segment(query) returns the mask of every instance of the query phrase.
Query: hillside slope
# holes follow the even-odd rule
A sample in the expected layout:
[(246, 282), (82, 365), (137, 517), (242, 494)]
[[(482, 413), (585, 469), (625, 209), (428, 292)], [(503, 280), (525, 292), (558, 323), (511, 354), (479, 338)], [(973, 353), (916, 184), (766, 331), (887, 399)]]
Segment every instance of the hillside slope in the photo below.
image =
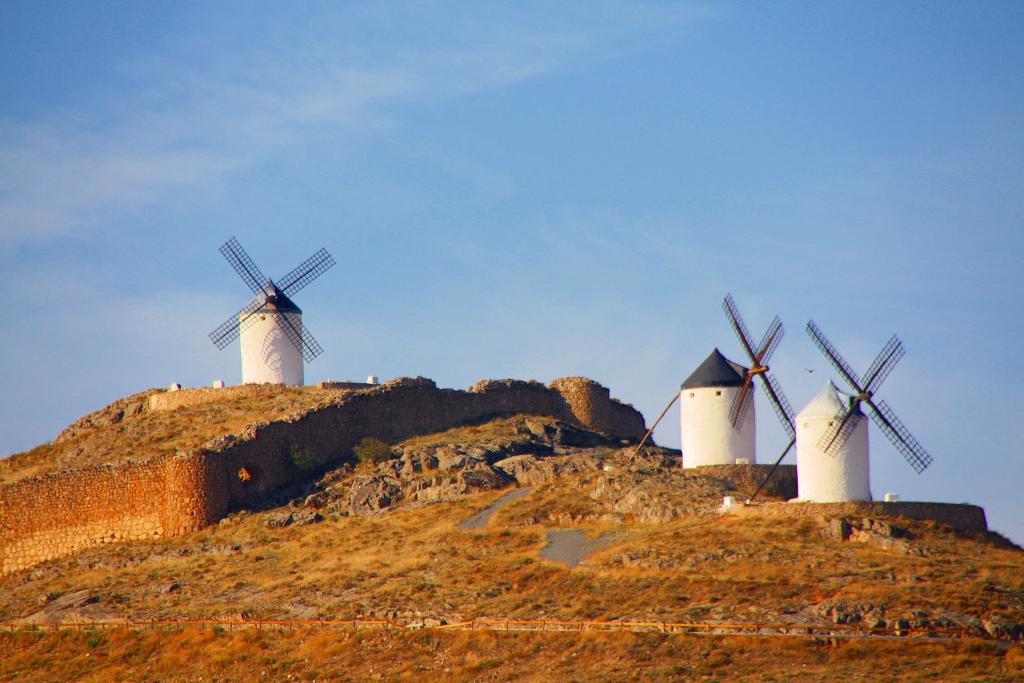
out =
[[(800, 517), (720, 515), (717, 506), (734, 485), (720, 478), (679, 470), (675, 453), (654, 447), (637, 456), (601, 435), (551, 418), (520, 415), (393, 443), (381, 463), (345, 464), (312, 483), (281, 492), (258, 509), (237, 511), (211, 528), (176, 538), (101, 546), (0, 579), (0, 621), (43, 623), (136, 620), (388, 619), (414, 626), (454, 623), (473, 618), (787, 624), (795, 626), (853, 624), (899, 632), (927, 628), (1010, 642), (1024, 635), (1024, 553), (994, 533), (958, 533), (935, 523), (833, 514)], [(944, 679), (1013, 680), (1023, 672), (1021, 647), (978, 643), (794, 641), (745, 637), (709, 640), (699, 636), (616, 633), (491, 633), (301, 630), (290, 634), (188, 629), (173, 632), (33, 633), (0, 634), (0, 648), (12, 654), (0, 664), (0, 678), (35, 679), (201, 676), (232, 680), (333, 677), (361, 680), (382, 674), (405, 680), (442, 676), (471, 680), (729, 676), (749, 680), (794, 680), (940, 677)], [(577, 568), (539, 558), (551, 530), (570, 528), (600, 541)], [(518, 485), (533, 487), (495, 513), (483, 528), (464, 530), (459, 524)]]
[(53, 441), (0, 460), (0, 484), (9, 483), (25, 477), (99, 464), (114, 463), (133, 458), (147, 458), (196, 447), (224, 434), (237, 433), (248, 424), (267, 421), (301, 410), (326, 405), (353, 390), (316, 387), (284, 387), (265, 385), (250, 385), (222, 390), (223, 397), (215, 401), (179, 407), (173, 410), (151, 410), (148, 398), (165, 393), (163, 389), (151, 389), (119, 399), (111, 404), (84, 416), (62, 431)]
[[(677, 453), (650, 447), (637, 456), (621, 440), (560, 419), (521, 414), (375, 446), (376, 462), (348, 461), (317, 478), (276, 491), (204, 529), (175, 538), (103, 545), (0, 578), (0, 623), (41, 624), (207, 619), (236, 624), (272, 620), (386, 620), (413, 627), (460, 623), (478, 618), (567, 621), (790, 625), (796, 628), (852, 625), (897, 634), (931, 630), (986, 639), (973, 643), (788, 641), (743, 637), (711, 642), (698, 637), (660, 634), (540, 634), (361, 632), (234, 633), (190, 628), (170, 633), (0, 633), (0, 649), (11, 654), (0, 665), (0, 680), (155, 678), (181, 674), (244, 681), (263, 675), (313, 680), (317, 674), (361, 679), (387, 672), (401, 679), (443, 674), (465, 680), (576, 677), (616, 678), (726, 675), (754, 680), (878, 676), (1013, 680), (1021, 671), (1021, 647), (1006, 645), (1024, 637), (1024, 579), (1021, 550), (993, 533), (955, 531), (940, 524), (853, 510), (793, 513), (782, 501), (794, 472), (782, 472), (765, 496), (764, 515), (722, 515), (718, 509), (724, 495), (741, 496), (760, 477), (680, 470)], [(334, 402), (345, 390), (251, 388), (171, 410), (149, 410), (153, 390), (129, 396), (76, 422), (51, 443), (3, 462), (0, 474), (7, 482), (35, 474), (181, 450), (262, 422)], [(578, 529), (579, 567), (541, 558), (566, 556), (548, 546), (558, 529)], [(461, 523), (495, 502), (502, 506), (475, 528)], [(807, 665), (796, 676), (794, 656)]]

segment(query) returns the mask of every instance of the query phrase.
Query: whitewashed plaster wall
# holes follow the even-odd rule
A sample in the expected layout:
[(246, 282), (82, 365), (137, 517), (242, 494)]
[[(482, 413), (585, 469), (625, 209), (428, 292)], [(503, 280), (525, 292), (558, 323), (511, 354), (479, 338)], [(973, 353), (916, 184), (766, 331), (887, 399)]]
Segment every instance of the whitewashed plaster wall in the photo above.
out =
[[(291, 385), (304, 385), (303, 358), (300, 351), (292, 342), (281, 327), (276, 316), (258, 311), (258, 320), (241, 332), (242, 383), (269, 383)], [(296, 330), (301, 330), (301, 312), (286, 312), (279, 314), (286, 316)]]
[(848, 396), (838, 391), (831, 382), (795, 417), (798, 483), (798, 498), (819, 503), (871, 500), (869, 462), (868, 419), (863, 415), (855, 428), (835, 455), (826, 454), (819, 446), (821, 438), (845, 408)]
[(680, 395), (680, 411), (682, 458), (684, 469), (708, 465), (736, 464), (737, 459), (746, 459), (749, 464), (756, 463), (756, 447), (755, 443), (756, 417), (753, 401), (740, 431), (734, 430), (729, 417), (732, 404), (741, 387), (736, 386), (683, 389)]

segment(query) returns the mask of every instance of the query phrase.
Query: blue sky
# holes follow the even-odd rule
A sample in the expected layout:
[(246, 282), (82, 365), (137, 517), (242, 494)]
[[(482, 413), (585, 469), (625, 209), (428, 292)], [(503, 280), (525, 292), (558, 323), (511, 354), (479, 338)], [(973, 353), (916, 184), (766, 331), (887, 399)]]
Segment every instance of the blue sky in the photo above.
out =
[[(325, 353), (307, 368), (308, 380), (425, 375), (444, 386), (465, 387), (482, 378), (590, 375), (652, 418), (713, 346), (743, 360), (719, 305), (731, 291), (756, 336), (778, 312), (788, 329), (772, 368), (798, 411), (831, 374), (802, 329), (813, 317), (856, 368), (863, 370), (893, 332), (909, 351), (880, 392), (936, 459), (920, 477), (872, 430), (874, 492), (985, 505), (993, 528), (1024, 542), (1021, 493), (1024, 432), (1014, 365), (1024, 336), (1021, 272), (1024, 207), (1024, 7), (1017, 3), (215, 3), (31, 2), (0, 5), (0, 275), (7, 286), (6, 351), (0, 359), (0, 454), (45, 442), (80, 415), (131, 392), (176, 381), (192, 386), (241, 377), (236, 347), (218, 352), (205, 335), (247, 301), (247, 291), (216, 250), (235, 234), (267, 275), (280, 275), (324, 245), (340, 264), (296, 298)], [(771, 459), (785, 440), (766, 403), (759, 402), (759, 458)], [(659, 442), (678, 447), (678, 413), (673, 411), (656, 433)]]

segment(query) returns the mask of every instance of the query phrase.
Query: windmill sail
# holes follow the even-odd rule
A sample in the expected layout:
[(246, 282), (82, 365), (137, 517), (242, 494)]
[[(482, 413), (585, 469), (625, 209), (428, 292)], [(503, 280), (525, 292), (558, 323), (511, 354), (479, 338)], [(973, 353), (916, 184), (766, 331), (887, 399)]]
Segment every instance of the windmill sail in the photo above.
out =
[(754, 402), (755, 385), (750, 381), (745, 381), (738, 393), (736, 398), (731, 405), (729, 418), (734, 430), (740, 431), (750, 412)]
[(793, 410), (789, 402), (783, 393), (781, 388), (774, 376), (767, 373), (764, 377), (767, 392), (770, 398), (770, 404), (791, 440), (795, 436)]
[(749, 357), (751, 365), (730, 411), (730, 418), (735, 429), (741, 429), (752, 404), (753, 381), (756, 376), (760, 376), (773, 409), (787, 433), (792, 437), (794, 433), (793, 424), (793, 412), (778, 383), (774, 378), (767, 375), (769, 369), (767, 364), (775, 352), (784, 335), (784, 328), (778, 316), (774, 317), (758, 345), (754, 346), (750, 333), (731, 294), (727, 294), (723, 302), (723, 309), (741, 344)]
[(218, 349), (222, 349), (238, 338), (242, 331), (256, 320), (252, 315), (264, 305), (265, 301), (258, 297), (244, 307), (237, 313), (230, 317), (208, 335)]
[(865, 375), (865, 392), (871, 393), (881, 385), (898, 362), (906, 353), (899, 339), (894, 335), (890, 339), (869, 368)]
[(336, 264), (333, 258), (323, 247), (311, 257), (283, 277), (278, 284), (279, 289), (287, 296), (291, 297)]
[(302, 354), (305, 361), (309, 362), (321, 354), (323, 350), (306, 328), (300, 324), (299, 328), (296, 327), (286, 314), (277, 312), (273, 314), (277, 319), (285, 334), (293, 344)]
[(838, 454), (863, 417), (860, 406), (865, 403), (870, 409), (870, 416), (880, 430), (893, 444), (915, 471), (919, 474), (932, 462), (932, 458), (897, 417), (890, 407), (883, 401), (875, 402), (872, 397), (905, 353), (903, 345), (896, 336), (892, 336), (872, 363), (862, 381), (841, 356), (814, 321), (809, 321), (806, 329), (814, 342), (855, 392), (848, 406), (834, 418), (833, 423), (822, 435), (818, 445), (821, 450), (833, 456)]
[(251, 289), (254, 294), (264, 292), (264, 287), (268, 281), (242, 247), (234, 236), (218, 249), (247, 286)]
[(843, 446), (859, 423), (863, 416), (855, 401), (833, 419), (831, 427), (824, 432), (819, 442), (819, 446), (822, 450), (830, 455), (835, 456), (841, 451)]
[(890, 407), (883, 401), (878, 401), (877, 406), (873, 403), (868, 403), (872, 409), (871, 416), (876, 424), (918, 474), (924, 471), (932, 462), (932, 458), (897, 417)]
[(856, 372), (842, 358), (839, 354), (837, 349), (831, 344), (817, 325), (812, 320), (807, 323), (807, 332), (811, 336), (812, 340), (843, 377), (851, 387), (856, 388), (859, 394), (860, 381)]

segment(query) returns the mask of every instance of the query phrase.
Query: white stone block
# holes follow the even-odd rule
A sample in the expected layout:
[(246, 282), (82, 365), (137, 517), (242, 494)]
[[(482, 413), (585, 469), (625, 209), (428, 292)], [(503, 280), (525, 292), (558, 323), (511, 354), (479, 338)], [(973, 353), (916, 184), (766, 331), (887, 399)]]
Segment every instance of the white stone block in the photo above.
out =
[(178, 383), (173, 383), (168, 386), (168, 391), (178, 391), (182, 389), (182, 385)]
[(225, 384), (223, 380), (214, 380), (211, 384), (212, 388), (220, 389), (225, 387)]
[(374, 375), (369, 375), (367, 378), (366, 382), (367, 384), (376, 385), (379, 383), (378, 378), (378, 376)]
[(888, 492), (884, 494), (884, 498), (885, 502), (897, 502), (901, 499), (898, 494), (892, 492)]

